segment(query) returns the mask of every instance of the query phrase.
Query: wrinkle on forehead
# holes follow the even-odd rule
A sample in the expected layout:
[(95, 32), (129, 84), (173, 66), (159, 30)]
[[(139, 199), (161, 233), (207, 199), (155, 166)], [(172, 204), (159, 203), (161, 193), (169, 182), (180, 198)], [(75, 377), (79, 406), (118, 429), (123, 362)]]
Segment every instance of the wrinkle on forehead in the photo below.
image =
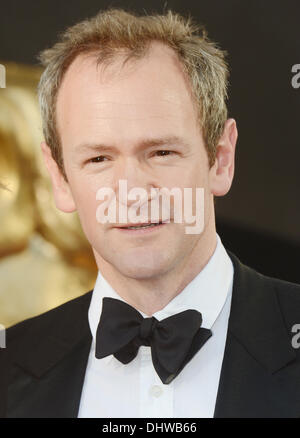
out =
[(189, 81), (184, 71), (183, 65), (180, 60), (178, 54), (168, 45), (159, 41), (152, 41), (143, 52), (142, 56), (132, 56), (128, 57), (129, 50), (120, 48), (110, 57), (102, 62), (99, 62), (99, 51), (93, 50), (79, 54), (72, 62), (65, 73), (62, 83), (66, 75), (73, 71), (73, 73), (80, 73), (84, 64), (86, 65), (90, 63), (96, 66), (101, 75), (99, 79), (104, 82), (106, 81), (111, 82), (119, 75), (122, 73), (125, 77), (133, 71), (139, 62), (147, 61), (154, 57), (160, 57), (165, 62), (167, 61), (172, 63), (173, 67), (184, 76), (187, 81), (188, 86), (189, 85)]
[[(98, 71), (97, 79), (101, 85), (108, 85), (113, 84), (116, 80), (121, 84), (142, 64), (147, 64), (159, 59), (164, 65), (168, 64), (173, 70), (173, 75), (175, 71), (184, 80), (186, 88), (190, 93), (191, 97), (193, 96), (189, 80), (175, 51), (165, 44), (158, 41), (154, 41), (150, 45), (144, 56), (138, 59), (130, 58), (130, 62), (124, 65), (124, 59), (125, 55), (122, 52), (117, 54), (107, 63), (97, 64), (97, 52), (92, 52), (84, 53), (77, 56), (70, 65), (64, 76), (59, 90), (58, 95), (62, 93), (65, 87), (67, 87), (70, 81), (70, 77), (77, 77), (82, 85), (86, 79), (89, 83), (89, 78), (84, 73), (87, 68), (91, 67)], [(160, 76), (160, 68), (163, 64), (159, 64), (156, 74)], [(175, 104), (174, 100), (170, 101)]]
[(115, 119), (137, 121), (148, 119), (171, 119), (188, 118), (197, 119), (195, 108), (192, 98), (190, 86), (177, 55), (172, 49), (161, 43), (153, 43), (146, 56), (123, 65), (124, 55), (119, 55), (104, 70), (97, 67), (96, 57), (89, 54), (79, 55), (73, 62), (65, 74), (58, 94), (57, 105), (57, 121), (58, 131), (64, 134), (68, 127), (77, 131), (79, 122), (86, 120), (88, 129), (98, 120), (107, 121)]

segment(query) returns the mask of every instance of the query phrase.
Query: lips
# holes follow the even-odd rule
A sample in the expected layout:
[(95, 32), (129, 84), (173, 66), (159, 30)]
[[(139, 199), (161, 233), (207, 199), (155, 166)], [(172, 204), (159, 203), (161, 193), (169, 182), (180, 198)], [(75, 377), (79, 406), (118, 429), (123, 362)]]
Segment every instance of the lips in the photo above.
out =
[(158, 226), (162, 224), (163, 222), (161, 221), (159, 222), (151, 222), (137, 223), (133, 223), (125, 224), (116, 228), (125, 229), (146, 229), (152, 227)]

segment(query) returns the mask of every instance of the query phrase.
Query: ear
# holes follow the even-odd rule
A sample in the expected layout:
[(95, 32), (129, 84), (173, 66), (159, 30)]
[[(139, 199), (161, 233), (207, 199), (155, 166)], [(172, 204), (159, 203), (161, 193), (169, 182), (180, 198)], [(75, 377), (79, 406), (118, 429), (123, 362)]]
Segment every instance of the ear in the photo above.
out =
[(42, 141), (41, 146), (45, 164), (47, 168), (51, 179), (54, 197), (55, 203), (57, 208), (64, 212), (72, 212), (76, 210), (76, 208), (69, 184), (65, 179), (55, 160), (53, 159), (51, 151), (48, 145)]
[(222, 196), (228, 193), (231, 186), (234, 174), (234, 168), (235, 150), (238, 134), (235, 119), (228, 119), (225, 124), (224, 130), (222, 135), (218, 142), (215, 162), (210, 171), (210, 183), (211, 193), (216, 196)]

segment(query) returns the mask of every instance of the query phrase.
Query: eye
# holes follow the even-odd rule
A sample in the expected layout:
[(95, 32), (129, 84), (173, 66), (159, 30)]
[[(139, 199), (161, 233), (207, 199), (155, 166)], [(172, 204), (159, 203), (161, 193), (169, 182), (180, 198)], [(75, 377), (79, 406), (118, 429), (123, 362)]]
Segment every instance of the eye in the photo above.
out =
[(102, 155), (99, 156), (95, 157), (88, 160), (88, 162), (95, 163), (102, 162), (106, 160), (108, 158)]
[(155, 151), (154, 155), (161, 156), (168, 156), (173, 154), (176, 152), (169, 150), (158, 150), (160, 151)]

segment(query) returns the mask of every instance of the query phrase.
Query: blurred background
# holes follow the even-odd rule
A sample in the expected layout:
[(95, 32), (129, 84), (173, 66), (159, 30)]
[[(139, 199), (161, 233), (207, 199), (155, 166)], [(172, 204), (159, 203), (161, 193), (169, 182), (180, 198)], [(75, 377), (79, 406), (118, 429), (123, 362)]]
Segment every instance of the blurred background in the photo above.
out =
[(0, 63), (6, 67), (6, 88), (0, 88), (0, 181), (7, 187), (0, 190), (0, 323), (7, 327), (21, 320), (41, 313), (93, 288), (97, 271), (92, 253), (82, 231), (76, 214), (61, 213), (55, 208), (49, 180), (40, 151), (42, 136), (36, 92), (36, 88), (41, 71), (37, 58), (39, 52), (55, 43), (58, 33), (80, 20), (94, 15), (101, 9), (111, 6), (141, 12), (160, 12), (169, 8), (185, 15), (190, 14), (207, 29), (208, 35), (227, 51), (230, 67), (229, 116), (236, 119), (239, 132), (234, 183), (228, 195), (216, 200), (217, 230), (226, 248), (233, 252), (245, 263), (265, 274), (300, 283), (299, 255), (300, 251), (300, 204), (299, 200), (300, 178), (300, 145), (299, 130), (300, 90), (292, 87), (292, 66), (300, 63), (300, 3), (296, 0), (246, 0), (124, 1), (74, 0), (63, 2), (57, 0), (25, 1), (10, 0), (1, 4), (0, 25)]

